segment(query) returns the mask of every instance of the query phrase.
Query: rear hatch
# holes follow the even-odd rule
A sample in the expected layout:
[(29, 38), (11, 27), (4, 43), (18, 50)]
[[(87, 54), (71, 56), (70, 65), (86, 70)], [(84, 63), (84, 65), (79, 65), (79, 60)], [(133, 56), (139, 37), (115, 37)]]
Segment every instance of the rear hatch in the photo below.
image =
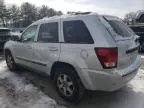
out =
[(102, 16), (103, 22), (103, 23), (107, 29), (108, 31), (109, 32), (116, 43), (116, 45), (118, 49), (118, 56), (117, 69), (123, 69), (128, 67), (132, 64), (133, 64), (136, 59), (136, 58), (138, 54), (138, 49), (139, 43), (138, 45), (137, 37), (135, 33), (120, 19), (116, 17), (108, 16)]

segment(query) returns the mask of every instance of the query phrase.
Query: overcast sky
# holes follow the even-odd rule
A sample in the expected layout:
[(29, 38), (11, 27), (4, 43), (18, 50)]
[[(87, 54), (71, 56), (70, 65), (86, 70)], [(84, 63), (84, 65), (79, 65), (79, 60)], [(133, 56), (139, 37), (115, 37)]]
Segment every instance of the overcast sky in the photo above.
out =
[(96, 12), (102, 14), (108, 14), (117, 16), (122, 17), (124, 17), (125, 14), (129, 12), (136, 12), (138, 10), (144, 9), (144, 0), (5, 0), (6, 4), (12, 4), (21, 5), (21, 3), (25, 2), (29, 2), (35, 4), (37, 6), (43, 5), (44, 4), (57, 10), (60, 10), (65, 13), (68, 11), (91, 11)]

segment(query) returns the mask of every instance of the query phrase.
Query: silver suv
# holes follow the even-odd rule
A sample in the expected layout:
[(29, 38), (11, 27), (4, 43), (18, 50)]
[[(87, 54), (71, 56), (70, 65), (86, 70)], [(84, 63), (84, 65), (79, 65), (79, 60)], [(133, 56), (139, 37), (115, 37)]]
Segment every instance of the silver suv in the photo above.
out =
[(59, 94), (64, 98), (70, 101), (79, 100), (82, 96), (85, 90), (96, 90), (111, 91), (118, 90), (131, 80), (136, 74), (140, 66), (140, 58), (138, 55), (138, 47), (139, 45), (136, 40), (136, 36), (134, 32), (118, 18), (113, 16), (100, 15), (93, 13), (87, 14), (81, 14), (71, 15), (57, 16), (49, 18), (44, 18), (32, 24), (24, 31), (20, 37), (13, 37), (12, 41), (7, 42), (5, 46), (5, 56), (7, 64), (10, 70), (16, 69), (17, 65), (21, 65), (32, 69), (40, 73), (44, 73), (48, 74), (55, 83), (56, 88)]

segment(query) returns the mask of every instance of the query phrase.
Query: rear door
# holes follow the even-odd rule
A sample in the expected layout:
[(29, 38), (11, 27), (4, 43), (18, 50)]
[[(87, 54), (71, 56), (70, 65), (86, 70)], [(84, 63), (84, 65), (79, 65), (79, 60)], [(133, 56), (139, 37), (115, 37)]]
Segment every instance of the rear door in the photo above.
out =
[(106, 28), (107, 26), (107, 29), (112, 36), (113, 38), (116, 42), (118, 49), (118, 62), (117, 66), (119, 70), (120, 69), (126, 68), (132, 64), (133, 64), (136, 59), (136, 58), (138, 54), (138, 47), (139, 45), (137, 41), (136, 40), (137, 37), (136, 36), (134, 32), (125, 24), (124, 23), (122, 20), (116, 17), (103, 16), (105, 23), (104, 21)]
[(48, 23), (44, 23), (40, 25), (38, 35), (37, 40), (34, 44), (33, 46), (34, 50), (34, 54), (35, 62), (34, 66), (35, 68), (36, 69), (42, 72), (44, 72), (48, 74), (50, 74), (50, 70), (54, 62), (58, 61), (59, 57), (60, 49), (59, 37), (59, 33), (60, 29), (59, 20), (55, 21), (52, 21)]

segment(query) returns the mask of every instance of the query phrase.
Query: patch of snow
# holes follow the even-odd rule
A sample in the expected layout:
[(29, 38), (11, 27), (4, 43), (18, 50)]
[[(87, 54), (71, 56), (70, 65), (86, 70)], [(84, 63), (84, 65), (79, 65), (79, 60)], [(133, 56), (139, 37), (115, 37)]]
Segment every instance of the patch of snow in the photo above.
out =
[(46, 95), (37, 88), (31, 84), (27, 84), (26, 81), (26, 79), (24, 77), (20, 76), (13, 72), (11, 72), (6, 68), (6, 64), (5, 61), (0, 61), (0, 108), (64, 108), (63, 106), (59, 106), (54, 100)]
[(3, 61), (0, 61), (0, 73), (6, 70), (5, 66), (6, 68), (6, 63), (3, 59)]
[(139, 80), (140, 79), (144, 79), (144, 70), (143, 69), (139, 69), (139, 71), (135, 78), (135, 79)]
[(144, 59), (144, 56), (141, 56), (142, 59)]

